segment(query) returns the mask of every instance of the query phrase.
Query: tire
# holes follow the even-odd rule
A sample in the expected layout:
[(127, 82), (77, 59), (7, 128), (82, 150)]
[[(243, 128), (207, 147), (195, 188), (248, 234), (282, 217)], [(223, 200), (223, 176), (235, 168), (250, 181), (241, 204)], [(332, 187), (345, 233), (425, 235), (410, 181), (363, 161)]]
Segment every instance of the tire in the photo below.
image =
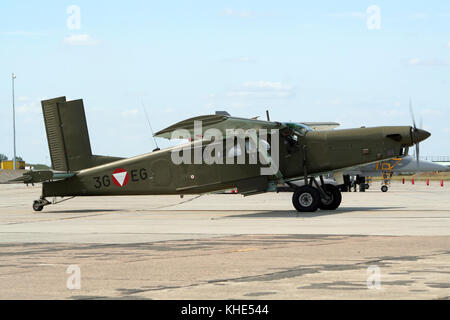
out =
[(322, 186), (322, 187), (326, 193), (330, 196), (331, 196), (331, 200), (327, 202), (323, 199), (321, 199), (320, 204), (319, 206), (321, 210), (335, 210), (340, 206), (342, 199), (342, 195), (338, 188), (333, 185), (329, 184), (326, 184)]
[(41, 205), (39, 201), (37, 201), (37, 200), (33, 202), (33, 210), (38, 212), (43, 210), (43, 206)]
[(368, 190), (369, 190), (370, 185), (369, 184), (365, 184), (365, 189)]
[(292, 200), (293, 205), (297, 211), (302, 212), (316, 212), (320, 205), (320, 194), (318, 190), (312, 186), (306, 185), (307, 186), (302, 186), (295, 190), (293, 195)]
[(388, 191), (388, 187), (386, 186), (382, 186), (381, 189), (382, 192), (387, 192)]

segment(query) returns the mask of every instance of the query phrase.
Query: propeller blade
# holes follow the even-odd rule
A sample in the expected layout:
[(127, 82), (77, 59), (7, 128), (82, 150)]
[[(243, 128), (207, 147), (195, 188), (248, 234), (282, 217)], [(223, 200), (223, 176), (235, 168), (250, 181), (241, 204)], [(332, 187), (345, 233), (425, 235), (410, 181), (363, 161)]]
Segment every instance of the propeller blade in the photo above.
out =
[(409, 107), (412, 120), (413, 124), (413, 125), (414, 130), (418, 129), (417, 128), (416, 124), (413, 110), (412, 106), (412, 102), (410, 98), (410, 100)]
[(420, 180), (420, 176), (421, 172), (420, 167), (420, 147), (418, 142), (415, 146), (416, 150), (416, 158), (417, 170), (417, 174), (418, 180)]

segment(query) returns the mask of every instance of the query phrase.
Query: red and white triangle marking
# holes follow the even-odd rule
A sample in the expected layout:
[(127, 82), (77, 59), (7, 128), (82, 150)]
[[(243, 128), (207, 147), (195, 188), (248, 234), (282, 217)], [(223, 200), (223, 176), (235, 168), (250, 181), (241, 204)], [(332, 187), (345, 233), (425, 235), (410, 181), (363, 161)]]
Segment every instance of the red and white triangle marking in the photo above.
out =
[(128, 183), (129, 179), (129, 175), (127, 171), (126, 170), (122, 168), (115, 169), (112, 175), (113, 179), (112, 179), (114, 184), (119, 187), (123, 187), (124, 186)]

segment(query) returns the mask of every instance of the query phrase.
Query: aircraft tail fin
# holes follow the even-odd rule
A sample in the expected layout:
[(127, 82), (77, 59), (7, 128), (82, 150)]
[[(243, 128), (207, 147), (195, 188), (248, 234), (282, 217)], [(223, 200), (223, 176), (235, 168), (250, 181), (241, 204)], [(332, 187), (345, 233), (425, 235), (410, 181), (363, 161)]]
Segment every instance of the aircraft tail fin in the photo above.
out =
[(118, 160), (122, 158), (111, 157), (93, 156), (92, 154), (84, 107), (82, 99), (70, 101), (66, 101), (66, 97), (60, 97), (41, 102), (52, 164), (52, 168), (57, 171), (75, 171)]

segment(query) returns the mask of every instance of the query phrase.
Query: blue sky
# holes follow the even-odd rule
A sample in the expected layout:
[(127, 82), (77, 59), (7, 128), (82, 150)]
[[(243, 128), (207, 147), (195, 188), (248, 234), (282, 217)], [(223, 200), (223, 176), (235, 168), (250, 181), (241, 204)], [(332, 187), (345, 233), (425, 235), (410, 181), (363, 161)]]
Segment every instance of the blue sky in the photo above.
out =
[[(384, 125), (410, 125), (408, 104), (411, 96), (418, 123), (423, 118), (424, 128), (432, 132), (432, 137), (421, 145), (422, 155), (450, 155), (450, 1), (317, 1), (313, 2), (283, 1), (41, 1), (2, 0), (0, 6), (0, 152), (12, 156), (11, 72), (16, 72), (17, 144), (18, 154), (30, 162), (50, 162), (39, 100), (65, 95), (70, 99), (84, 99), (92, 147), (95, 154), (130, 156), (145, 153), (154, 148), (142, 107), (142, 100), (146, 106), (154, 129), (158, 130), (185, 118), (225, 110), (236, 116), (250, 117), (263, 116), (268, 108), (274, 121), (338, 121), (343, 128)], [(369, 29), (367, 8), (375, 4), (380, 11), (379, 28)], [(73, 23), (73, 13), (66, 12), (73, 4), (80, 9), (79, 29), (68, 28), (68, 18)]]

